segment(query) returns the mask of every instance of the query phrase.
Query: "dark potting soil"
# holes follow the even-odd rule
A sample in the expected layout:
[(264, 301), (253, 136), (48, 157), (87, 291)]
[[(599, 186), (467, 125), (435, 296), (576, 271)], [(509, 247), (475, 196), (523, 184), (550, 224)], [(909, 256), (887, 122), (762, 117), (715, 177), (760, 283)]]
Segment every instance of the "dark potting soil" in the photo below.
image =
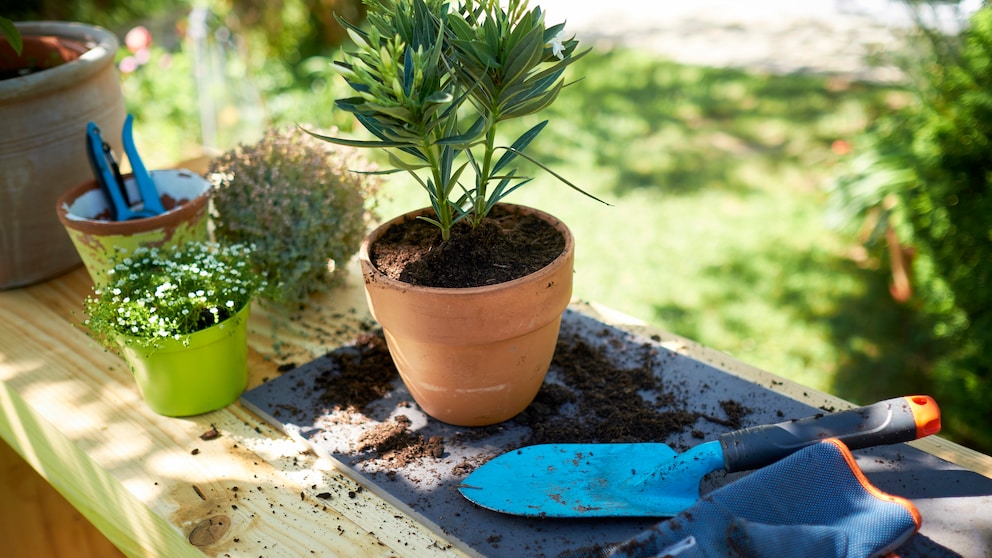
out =
[[(631, 368), (619, 367), (601, 350), (576, 337), (563, 336), (558, 342), (552, 365), (559, 370), (561, 383), (545, 382), (532, 404), (511, 421), (528, 428), (531, 434), (526, 444), (555, 443), (621, 443), (655, 441), (689, 428), (700, 418), (733, 428), (739, 428), (750, 409), (733, 399), (719, 402), (726, 418), (678, 408), (676, 396), (664, 391), (660, 380), (651, 369), (651, 354), (646, 351), (641, 365)], [(362, 413), (366, 407), (389, 392), (398, 376), (381, 330), (359, 335), (355, 342), (356, 353), (327, 355), (335, 359), (335, 365), (316, 377), (314, 387), (323, 402), (338, 410)], [(422, 457), (440, 458), (444, 452), (444, 440), (437, 436), (428, 439), (410, 429), (410, 420), (402, 414), (368, 431), (359, 442), (357, 452), (372, 451), (388, 468), (400, 468)], [(466, 430), (460, 435), (484, 438), (502, 426), (496, 425)], [(565, 416), (560, 411), (565, 404), (575, 405), (575, 412)]]
[[(163, 209), (167, 212), (172, 210), (178, 206), (188, 202), (189, 200), (185, 199), (177, 200), (168, 194), (161, 194), (160, 199)], [(109, 221), (113, 220), (113, 216), (110, 208), (109, 207), (100, 213), (89, 218), (90, 220)]]
[(35, 73), (39, 72), (45, 69), (41, 67), (23, 67), (25, 68), (0, 69), (0, 81), (26, 76)]
[(370, 259), (375, 266), (389, 277), (408, 283), (421, 286), (458, 288), (482, 286), (510, 281), (543, 268), (561, 254), (566, 242), (557, 229), (536, 216), (516, 214), (497, 204), (480, 226), (472, 228), (465, 220), (455, 223), (449, 241), (442, 241), (440, 230), (435, 226), (421, 219), (413, 219), (393, 226), (370, 247)]

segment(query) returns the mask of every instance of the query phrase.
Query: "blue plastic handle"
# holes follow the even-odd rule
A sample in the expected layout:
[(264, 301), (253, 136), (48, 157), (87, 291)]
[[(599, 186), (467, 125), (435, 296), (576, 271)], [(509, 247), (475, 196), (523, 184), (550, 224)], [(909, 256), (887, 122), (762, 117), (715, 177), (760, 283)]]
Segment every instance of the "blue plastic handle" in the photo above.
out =
[(123, 183), (112, 152), (109, 145), (103, 141), (100, 129), (94, 122), (88, 122), (86, 132), (87, 152), (91, 168), (97, 181), (109, 202), (111, 215), (114, 220), (124, 220), (131, 213), (124, 195)]
[(95, 177), (108, 201), (113, 220), (120, 221), (156, 216), (165, 212), (158, 192), (151, 177), (136, 150), (132, 134), (133, 116), (128, 114), (122, 133), (124, 148), (132, 167), (132, 171), (142, 206), (137, 209), (132, 209), (133, 204), (129, 198), (124, 180), (120, 172), (118, 163), (110, 146), (103, 140), (100, 128), (93, 122), (87, 123), (86, 136), (88, 158)]
[(165, 211), (161, 203), (159, 194), (150, 175), (146, 169), (137, 151), (133, 137), (133, 115), (127, 114), (122, 133), (123, 146), (131, 166), (133, 176), (136, 182), (140, 196), (144, 205), (142, 215), (158, 215)]

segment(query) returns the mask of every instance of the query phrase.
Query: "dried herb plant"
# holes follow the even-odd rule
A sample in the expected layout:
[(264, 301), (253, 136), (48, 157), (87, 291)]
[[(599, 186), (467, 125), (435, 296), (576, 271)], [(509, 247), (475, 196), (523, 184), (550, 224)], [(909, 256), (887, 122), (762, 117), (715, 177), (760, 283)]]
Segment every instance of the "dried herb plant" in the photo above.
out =
[(268, 130), (259, 142), (249, 145), (241, 145), (219, 157), (212, 163), (208, 177), (215, 186), (213, 190), (215, 234), (219, 240), (252, 244), (254, 248), (254, 264), (267, 278), (269, 284), (261, 297), (282, 305), (305, 304), (312, 294), (329, 289), (339, 278), (347, 261), (356, 253), (365, 234), (379, 183), (377, 176), (367, 173), (374, 170), (354, 149), (322, 142), (294, 128)]

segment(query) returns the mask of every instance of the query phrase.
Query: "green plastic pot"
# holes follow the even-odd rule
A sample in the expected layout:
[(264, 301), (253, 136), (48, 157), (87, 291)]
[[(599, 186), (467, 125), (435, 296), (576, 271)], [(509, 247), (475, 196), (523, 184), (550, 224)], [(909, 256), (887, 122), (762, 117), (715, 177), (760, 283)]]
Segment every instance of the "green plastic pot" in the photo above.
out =
[(247, 386), (247, 326), (250, 309), (250, 303), (231, 318), (188, 336), (188, 344), (184, 345), (183, 340), (165, 339), (161, 347), (152, 348), (137, 345), (133, 338), (122, 337), (118, 340), (122, 347), (122, 355), (129, 365), (144, 401), (156, 413), (173, 417), (197, 415), (223, 408), (237, 400)]

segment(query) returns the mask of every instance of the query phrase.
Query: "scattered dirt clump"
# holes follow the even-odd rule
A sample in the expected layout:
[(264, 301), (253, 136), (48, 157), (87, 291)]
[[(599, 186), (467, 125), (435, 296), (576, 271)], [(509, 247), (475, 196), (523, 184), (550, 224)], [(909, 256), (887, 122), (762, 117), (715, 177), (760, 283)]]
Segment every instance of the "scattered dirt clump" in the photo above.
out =
[(409, 418), (404, 415), (397, 415), (392, 422), (385, 422), (368, 432), (359, 439), (356, 449), (360, 453), (374, 448), (376, 458), (381, 459), (397, 467), (402, 467), (423, 457), (441, 458), (444, 452), (444, 443), (442, 437), (436, 436), (427, 439), (422, 435), (410, 431), (411, 422)]
[(355, 343), (346, 350), (337, 351), (329, 355), (336, 364), (318, 376), (315, 381), (315, 389), (323, 391), (320, 400), (337, 409), (361, 412), (367, 405), (384, 396), (392, 389), (392, 382), (399, 376), (393, 362), (381, 330), (377, 330), (367, 333), (362, 333), (356, 339)]
[[(640, 365), (628, 368), (618, 367), (608, 353), (580, 339), (562, 337), (558, 344), (553, 362), (564, 385), (546, 382), (532, 405), (514, 420), (528, 424), (532, 433), (529, 443), (622, 443), (660, 440), (693, 424), (701, 416), (675, 406), (676, 398), (663, 390), (660, 380), (652, 368), (653, 355), (649, 346), (645, 346)], [(566, 414), (560, 411), (565, 404), (575, 405), (574, 411)]]
[[(597, 347), (576, 336), (563, 335), (559, 340), (552, 366), (555, 371), (544, 384), (532, 404), (512, 421), (516, 424), (526, 426), (531, 434), (525, 444), (558, 443), (632, 443), (663, 440), (671, 434), (688, 431), (698, 438), (702, 435), (691, 427), (699, 418), (738, 429), (750, 409), (735, 400), (720, 401), (726, 419), (684, 409), (674, 394), (666, 391), (653, 367), (656, 351), (650, 344), (642, 345), (642, 354), (626, 360), (636, 364), (618, 367), (606, 347)], [(398, 374), (380, 330), (358, 336), (354, 345), (329, 355), (337, 362), (317, 378), (315, 388), (323, 390), (320, 400), (335, 408), (360, 415), (366, 406), (387, 394), (394, 387)], [(357, 452), (372, 452), (389, 467), (401, 467), (419, 458), (442, 458), (445, 441), (439, 435), (428, 439), (410, 430), (410, 418), (400, 415), (368, 431), (358, 442)], [(458, 434), (456, 442), (485, 437), (502, 427), (495, 426), (469, 429)]]

